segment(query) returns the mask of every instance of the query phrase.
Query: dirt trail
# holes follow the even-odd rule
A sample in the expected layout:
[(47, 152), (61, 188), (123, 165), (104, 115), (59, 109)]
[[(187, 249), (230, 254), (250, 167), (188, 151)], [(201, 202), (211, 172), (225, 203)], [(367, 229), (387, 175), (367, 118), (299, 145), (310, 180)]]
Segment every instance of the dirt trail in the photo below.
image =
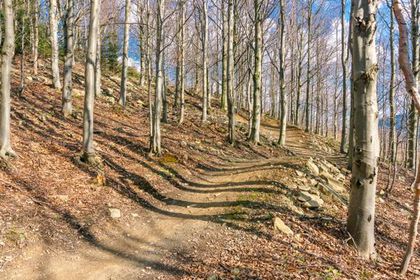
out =
[[(80, 116), (66, 120), (61, 117), (61, 104), (54, 91), (36, 83), (14, 105), (14, 118), (19, 120), (14, 128), (17, 152), (23, 156), (14, 162), (16, 171), (4, 172), (0, 178), (6, 194), (11, 196), (16, 211), (6, 212), (11, 223), (3, 234), (23, 248), (18, 252), (12, 247), (0, 247), (0, 279), (177, 279), (193, 277), (184, 268), (196, 254), (218, 252), (226, 246), (224, 238), (233, 232), (258, 232), (259, 223), (242, 218), (249, 209), (268, 209), (276, 207), (264, 201), (266, 195), (275, 195), (284, 191), (289, 174), (305, 157), (313, 153), (310, 137), (294, 127), (289, 128), (287, 145), (293, 153), (283, 157), (272, 157), (267, 151), (276, 147), (263, 147), (259, 150), (241, 143), (242, 147), (225, 147), (222, 141), (225, 134), (220, 128), (225, 116), (204, 128), (197, 126), (200, 111), (188, 110), (193, 113), (187, 125), (176, 127), (177, 135), (171, 135), (168, 130), (174, 129), (173, 124), (164, 125), (163, 129), (166, 152), (164, 158), (151, 158), (147, 156), (147, 135), (143, 128), (147, 126), (147, 112), (141, 104), (122, 113), (107, 103), (100, 103), (95, 118), (95, 145), (104, 162), (106, 173), (106, 186), (98, 186), (95, 172), (73, 161), (80, 137)], [(274, 124), (262, 126), (262, 134), (273, 142), (277, 139), (278, 130)], [(121, 210), (121, 218), (111, 219), (108, 212), (111, 207)], [(187, 161), (180, 160), (180, 153), (193, 153)], [(179, 146), (180, 139), (188, 139), (190, 144)], [(240, 125), (246, 126), (245, 120), (238, 117)], [(81, 107), (82, 99), (76, 97), (76, 103)], [(21, 219), (30, 222), (27, 227)], [(183, 151), (170, 151), (179, 147)], [(199, 102), (191, 97), (190, 102)]]
[[(151, 196), (162, 202), (159, 206), (152, 206), (147, 210), (137, 214), (136, 209), (131, 209), (131, 213), (123, 212), (124, 222), (115, 221), (102, 228), (100, 237), (95, 237), (87, 233), (74, 246), (72, 250), (63, 250), (46, 243), (39, 243), (27, 250), (22, 258), (7, 265), (2, 279), (163, 279), (188, 277), (176, 264), (188, 260), (188, 251), (208, 250), (208, 235), (213, 235), (223, 231), (229, 223), (225, 218), (235, 207), (257, 202), (249, 201), (249, 195), (257, 191), (279, 191), (279, 185), (275, 179), (284, 164), (291, 164), (299, 158), (291, 156), (286, 158), (263, 158), (251, 160), (235, 159), (207, 170), (205, 168), (196, 170), (178, 169), (173, 179), (179, 186), (165, 193), (149, 190)], [(142, 184), (136, 180), (140, 158), (124, 158), (124, 148), (119, 155), (121, 161), (117, 167), (113, 161), (105, 159), (105, 164), (130, 179), (124, 183), (129, 185)], [(288, 147), (299, 156), (311, 154), (306, 137), (298, 129), (290, 128), (288, 132)], [(264, 126), (263, 133), (274, 137), (276, 128)], [(241, 228), (240, 224), (230, 224)]]

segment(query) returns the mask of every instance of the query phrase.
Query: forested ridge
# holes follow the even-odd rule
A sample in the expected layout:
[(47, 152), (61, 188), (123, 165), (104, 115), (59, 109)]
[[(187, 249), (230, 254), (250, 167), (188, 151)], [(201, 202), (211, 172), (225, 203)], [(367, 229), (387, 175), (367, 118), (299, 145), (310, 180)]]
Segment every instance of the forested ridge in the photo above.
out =
[(420, 97), (418, 93), (420, 53), (419, 38), (420, 6), (418, 0), (287, 1), (199, 0), (132, 0), (118, 1), (96, 0), (1, 0), (0, 199), (0, 279), (416, 279), (420, 277), (419, 265), (418, 226), (420, 215), (420, 176), (418, 172), (418, 115)]

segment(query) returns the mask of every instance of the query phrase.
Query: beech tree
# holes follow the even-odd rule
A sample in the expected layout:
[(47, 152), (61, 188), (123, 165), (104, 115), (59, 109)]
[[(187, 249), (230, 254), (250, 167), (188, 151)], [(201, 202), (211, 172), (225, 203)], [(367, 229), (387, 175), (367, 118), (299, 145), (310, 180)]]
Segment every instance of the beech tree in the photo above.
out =
[(352, 0), (352, 48), (352, 72), (354, 103), (354, 119), (357, 124), (354, 134), (355, 137), (352, 170), (350, 201), (348, 209), (347, 228), (361, 257), (372, 260), (376, 255), (374, 246), (375, 242), (374, 233), (376, 184), (378, 172), (377, 162), (379, 155), (378, 120), (378, 115), (376, 93), (376, 84), (378, 67), (375, 43), (376, 25), (376, 17), (378, 1), (360, 0)]
[(347, 98), (346, 94), (347, 90), (347, 73), (346, 56), (346, 52), (345, 47), (346, 49), (345, 26), (345, 18), (346, 0), (341, 0), (341, 60), (343, 80), (342, 81), (342, 128), (341, 135), (340, 152), (345, 153), (346, 151), (347, 137)]
[(2, 0), (2, 9), (4, 28), (4, 40), (2, 43), (1, 62), (1, 92), (0, 115), (0, 157), (4, 159), (15, 155), (15, 152), (12, 150), (10, 138), (10, 118), (11, 102), (10, 98), (11, 78), (12, 59), (14, 54), (15, 46), (14, 19), (13, 4), (13, 0)]
[(263, 26), (263, 14), (264, 2), (260, 0), (253, 0), (254, 16), (254, 58), (253, 81), (253, 98), (252, 121), (250, 137), (250, 141), (254, 143), (259, 143), (260, 139), (261, 106), (262, 82), (262, 62)]
[(33, 65), (33, 69), (34, 75), (38, 75), (38, 55), (39, 35), (39, 1), (37, 0), (32, 1), (33, 7), (32, 15), (33, 15), (32, 21), (32, 26), (33, 42), (32, 47)]
[(125, 0), (125, 13), (124, 32), (124, 36), (122, 60), (122, 71), (121, 76), (120, 95), (119, 102), (124, 108), (126, 105), (126, 100), (127, 84), (128, 62), (128, 49), (130, 34), (130, 29), (129, 18), (131, 5), (131, 1), (129, 0)]
[(53, 85), (55, 89), (61, 89), (61, 86), (59, 70), (59, 57), (58, 34), (58, 28), (57, 15), (58, 13), (57, 0), (49, 0), (50, 6), (49, 16), (50, 26), (50, 30), (51, 52), (51, 65), (53, 81)]
[(151, 114), (152, 122), (152, 128), (150, 140), (150, 152), (156, 155), (160, 155), (161, 151), (161, 132), (160, 125), (162, 110), (162, 94), (164, 85), (163, 62), (163, 54), (164, 50), (163, 39), (164, 10), (165, 6), (165, 0), (157, 0), (156, 7), (156, 37), (155, 56), (156, 54), (155, 63), (155, 75), (156, 79), (155, 86), (155, 92), (153, 108), (152, 115)]
[(285, 91), (285, 52), (284, 48), (285, 32), (285, 22), (284, 15), (285, 13), (284, 8), (285, 10), (284, 0), (279, 0), (279, 10), (280, 14), (279, 19), (280, 36), (279, 41), (280, 39), (279, 50), (279, 72), (280, 90), (279, 88), (280, 94), (280, 132), (279, 141), (278, 141), (281, 146), (284, 146), (286, 142), (287, 113), (288, 108), (287, 107), (287, 97)]
[(207, 122), (208, 108), (209, 97), (208, 88), (208, 7), (207, 0), (198, 0), (201, 2), (197, 4), (197, 9), (199, 13), (198, 18), (199, 16), (200, 27), (199, 31), (200, 35), (199, 36), (201, 44), (201, 53), (202, 75), (201, 83), (202, 85), (201, 89), (202, 93), (202, 111), (201, 122)]
[(179, 103), (179, 117), (178, 121), (180, 124), (184, 121), (185, 103), (185, 42), (185, 1), (179, 1), (178, 4), (179, 13), (178, 18), (178, 26), (179, 32), (177, 38), (177, 59), (176, 76), (175, 103), (175, 107), (178, 107), (178, 101)]
[(234, 35), (234, 27), (235, 23), (234, 18), (234, 0), (228, 0), (227, 15), (227, 34), (224, 36), (227, 41), (227, 59), (226, 86), (228, 109), (228, 140), (232, 145), (235, 140), (235, 116), (236, 112), (235, 103), (234, 75), (234, 55), (233, 51)]
[(90, 0), (90, 17), (89, 24), (88, 47), (86, 55), (85, 74), (85, 95), (84, 100), (83, 123), (83, 145), (82, 152), (83, 150), (82, 160), (89, 163), (95, 160), (95, 152), (93, 140), (94, 111), (95, 89), (95, 66), (97, 54), (98, 31), (99, 19), (100, 0)]
[[(409, 33), (406, 26), (407, 26), (403, 13), (403, 9), (399, 0), (393, 0), (393, 10), (398, 23), (399, 35), (399, 51), (398, 62), (405, 79), (405, 87), (412, 100), (415, 110), (420, 111), (420, 99), (418, 87), (419, 79), (419, 70), (420, 64), (419, 59), (420, 49), (419, 40), (420, 36), (419, 31), (420, 18), (419, 5), (419, 1), (412, 1), (412, 54), (412, 63), (410, 63), (409, 52)], [(409, 233), (409, 239), (406, 251), (400, 270), (401, 274), (406, 274), (414, 249), (418, 232), (418, 226), (420, 218), (420, 173), (417, 173), (414, 184), (414, 192), (413, 215), (410, 226)]]
[(74, 0), (67, 0), (66, 6), (65, 23), (64, 29), (65, 33), (65, 53), (64, 76), (64, 84), (62, 92), (62, 107), (63, 113), (65, 117), (71, 115), (72, 111), (72, 76), (74, 57)]

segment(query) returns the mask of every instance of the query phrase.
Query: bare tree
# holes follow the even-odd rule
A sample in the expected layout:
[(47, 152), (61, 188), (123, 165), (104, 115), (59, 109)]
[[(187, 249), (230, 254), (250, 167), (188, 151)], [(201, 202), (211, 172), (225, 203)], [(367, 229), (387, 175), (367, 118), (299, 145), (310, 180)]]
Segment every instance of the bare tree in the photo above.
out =
[(250, 137), (250, 141), (255, 144), (255, 143), (259, 143), (260, 139), (261, 106), (262, 82), (262, 60), (263, 38), (263, 1), (259, 0), (253, 0), (254, 16), (254, 60), (253, 83), (253, 100), (252, 121)]
[(178, 38), (177, 43), (178, 44), (177, 49), (177, 56), (176, 79), (176, 90), (175, 90), (177, 98), (174, 100), (176, 105), (179, 97), (179, 117), (178, 122), (181, 123), (184, 121), (185, 103), (185, 49), (184, 51), (185, 45), (185, 1), (179, 1), (178, 6), (179, 10), (178, 23), (179, 32), (177, 38)]
[(284, 146), (286, 142), (287, 115), (287, 98), (285, 90), (285, 52), (284, 48), (285, 32), (284, 8), (285, 10), (284, 0), (279, 0), (279, 10), (280, 14), (279, 19), (280, 37), (279, 52), (279, 64), (280, 98), (280, 105), (281, 109), (280, 122), (280, 134), (278, 143), (282, 146)]
[(341, 0), (341, 53), (342, 75), (343, 75), (342, 79), (342, 129), (341, 134), (340, 153), (346, 153), (347, 135), (347, 72), (346, 53), (345, 46), (346, 48), (345, 29), (345, 18), (346, 0)]
[[(398, 60), (400, 67), (405, 79), (406, 90), (412, 98), (412, 103), (417, 111), (420, 111), (420, 99), (418, 90), (419, 66), (418, 56), (419, 54), (419, 31), (418, 26), (420, 19), (418, 8), (419, 8), (419, 2), (415, 0), (412, 1), (412, 20), (414, 24), (412, 36), (413, 44), (413, 62), (410, 66), (409, 49), (409, 40), (407, 26), (403, 13), (403, 9), (399, 0), (394, 0), (393, 5), (393, 9), (399, 28), (399, 53)], [(416, 241), (416, 237), (418, 232), (418, 225), (420, 218), (420, 173), (417, 173), (414, 185), (414, 192), (413, 215), (409, 231), (409, 239), (406, 251), (400, 270), (401, 274), (406, 274), (414, 249)]]
[(94, 110), (95, 90), (95, 68), (97, 53), (98, 32), (99, 18), (100, 0), (90, 0), (90, 19), (89, 24), (88, 47), (86, 56), (85, 73), (85, 94), (84, 103), (83, 126), (83, 151), (82, 160), (90, 164), (95, 157), (95, 151), (93, 141)]
[(64, 76), (64, 84), (62, 94), (62, 110), (65, 117), (71, 115), (72, 111), (72, 76), (74, 56), (74, 0), (67, 0), (66, 6), (65, 23), (64, 29), (65, 33), (65, 53)]
[(128, 57), (129, 33), (130, 29), (128, 28), (130, 27), (129, 20), (131, 1), (129, 0), (125, 0), (125, 12), (124, 33), (123, 51), (122, 58), (122, 71), (121, 76), (120, 95), (119, 102), (124, 108), (126, 105), (127, 83), (128, 65)]
[(227, 72), (226, 76), (227, 92), (228, 114), (228, 140), (232, 145), (235, 140), (235, 115), (236, 111), (235, 104), (235, 99), (234, 76), (234, 54), (233, 50), (234, 36), (234, 23), (235, 25), (234, 16), (234, 0), (228, 0), (228, 9), (227, 32), (226, 36), (227, 44)]
[(33, 43), (32, 47), (33, 63), (33, 67), (34, 75), (38, 75), (38, 55), (39, 35), (39, 2), (38, 0), (34, 0), (33, 3), (33, 17), (32, 21), (33, 21), (32, 25), (33, 31)]
[(53, 85), (56, 90), (61, 88), (60, 76), (59, 71), (59, 61), (58, 38), (58, 30), (57, 15), (58, 13), (57, 0), (50, 0), (50, 10), (49, 14), (50, 30), (51, 52), (51, 64), (53, 81)]
[(164, 84), (163, 67), (163, 54), (164, 50), (163, 39), (163, 30), (164, 16), (165, 0), (157, 0), (156, 17), (157, 26), (156, 27), (156, 48), (155, 52), (156, 56), (155, 67), (155, 74), (156, 78), (155, 87), (155, 96), (153, 108), (152, 119), (152, 131), (151, 136), (150, 151), (152, 154), (159, 155), (161, 154), (161, 136), (160, 121), (162, 110), (162, 93)]
[(310, 93), (311, 85), (310, 81), (311, 77), (311, 39), (312, 33), (311, 35), (312, 29), (312, 10), (314, 2), (314, 0), (308, 0), (307, 15), (307, 67), (306, 88), (306, 94), (305, 115), (305, 131), (308, 132), (310, 131)]
[(363, 0), (352, 0), (353, 12), (351, 16), (353, 25), (352, 30), (352, 59), (354, 98), (354, 120), (358, 125), (355, 129), (355, 145), (354, 149), (350, 199), (348, 211), (347, 226), (348, 231), (360, 256), (367, 259), (375, 258), (374, 237), (375, 204), (376, 184), (378, 171), (377, 164), (379, 153), (378, 124), (378, 114), (376, 94), (376, 84), (378, 67), (377, 62), (375, 45), (377, 1)]
[(14, 54), (15, 46), (15, 42), (13, 4), (13, 0), (2, 0), (2, 10), (4, 26), (4, 38), (1, 55), (1, 92), (0, 115), (0, 158), (6, 158), (11, 156), (15, 156), (15, 152), (11, 149), (10, 132), (10, 115), (11, 103), (10, 96), (12, 59)]

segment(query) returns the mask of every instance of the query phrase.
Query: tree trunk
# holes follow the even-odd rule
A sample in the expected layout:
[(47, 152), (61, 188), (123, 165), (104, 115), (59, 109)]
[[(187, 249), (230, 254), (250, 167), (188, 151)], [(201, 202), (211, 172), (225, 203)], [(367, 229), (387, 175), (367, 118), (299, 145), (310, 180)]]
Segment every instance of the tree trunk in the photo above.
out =
[(280, 0), (279, 2), (280, 18), (279, 16), (280, 34), (279, 59), (279, 66), (280, 96), (281, 100), (280, 107), (281, 105), (280, 126), (279, 145), (284, 146), (286, 142), (287, 115), (287, 98), (285, 90), (285, 62), (284, 64), (285, 56), (284, 43), (285, 31), (284, 8), (285, 10), (284, 0)]
[(301, 85), (302, 75), (302, 58), (303, 38), (303, 33), (299, 31), (298, 53), (298, 57), (297, 82), (297, 91), (296, 100), (295, 125), (299, 125), (300, 109), (300, 99), (302, 84)]
[(378, 69), (375, 44), (377, 1), (363, 0), (352, 0), (353, 10), (352, 19), (353, 25), (352, 30), (353, 34), (352, 39), (353, 43), (352, 60), (354, 96), (354, 120), (358, 125), (355, 130), (355, 144), (353, 160), (350, 201), (348, 210), (347, 227), (349, 233), (360, 256), (367, 259), (373, 259), (376, 255), (374, 245), (375, 195), (378, 170), (377, 165), (379, 153), (378, 124), (378, 115), (376, 89), (377, 73)]
[(227, 109), (227, 83), (228, 63), (228, 25), (227, 27), (228, 20), (226, 20), (227, 16), (226, 17), (225, 1), (222, 1), (222, 23), (223, 21), (222, 30), (222, 82), (221, 107), (222, 111)]
[(89, 29), (88, 42), (88, 47), (86, 56), (85, 73), (85, 94), (84, 103), (83, 126), (83, 157), (88, 163), (93, 155), (94, 156), (95, 152), (93, 142), (93, 133), (94, 115), (93, 113), (94, 109), (95, 87), (95, 67), (97, 51), (98, 34), (99, 16), (100, 0), (91, 0)]
[(50, 0), (50, 20), (49, 18), (50, 26), (50, 30), (51, 52), (52, 50), (51, 57), (51, 64), (53, 80), (53, 85), (55, 89), (60, 89), (61, 87), (59, 71), (59, 58), (58, 39), (58, 35), (57, 12), (57, 0)]
[(38, 0), (35, 0), (33, 4), (34, 5), (33, 14), (33, 37), (34, 35), (33, 42), (32, 50), (33, 58), (33, 69), (34, 75), (38, 75), (38, 55), (39, 35), (39, 4)]
[(162, 95), (164, 79), (163, 74), (163, 48), (162, 44), (163, 36), (163, 24), (164, 0), (157, 0), (157, 15), (156, 20), (157, 24), (156, 35), (156, 50), (155, 73), (156, 77), (155, 88), (155, 98), (154, 102), (152, 118), (153, 118), (152, 127), (153, 131), (152, 132), (151, 153), (159, 156), (161, 153), (161, 139), (160, 120), (162, 112)]
[(340, 150), (341, 154), (346, 152), (347, 136), (347, 70), (345, 54), (345, 12), (346, 0), (341, 0), (341, 53), (342, 75), (343, 75), (342, 88), (342, 128), (341, 135)]
[(180, 103), (179, 120), (180, 125), (182, 123), (184, 119), (185, 103), (185, 77), (184, 79), (185, 73), (185, 53), (184, 49), (185, 33), (185, 2), (182, 2), (181, 5), (180, 33), (179, 50), (179, 56), (180, 54), (179, 61), (179, 72), (177, 72), (177, 85), (176, 85), (179, 90)]
[(11, 102), (10, 98), (11, 78), (12, 59), (14, 54), (15, 42), (13, 11), (13, 0), (2, 0), (2, 10), (4, 26), (4, 38), (1, 55), (1, 93), (0, 116), (0, 158), (6, 158), (9, 156), (14, 156), (15, 154), (11, 147), (10, 136), (10, 118)]
[(307, 21), (307, 29), (308, 27), (307, 34), (307, 67), (306, 88), (306, 96), (305, 117), (305, 132), (309, 132), (310, 130), (310, 97), (310, 91), (311, 87), (310, 83), (311, 67), (311, 27), (312, 12), (313, 0), (309, 0), (307, 14), (308, 12)]
[(98, 28), (98, 35), (97, 50), (95, 68), (95, 96), (97, 97), (101, 95), (102, 93), (102, 89), (101, 91), (102, 86), (101, 81), (101, 54), (102, 50), (101, 43), (102, 42), (101, 37), (101, 28), (99, 23)]
[(208, 29), (207, 0), (202, 0), (201, 15), (201, 28), (202, 58), (202, 75), (203, 73), (202, 80), (202, 111), (201, 122), (207, 122), (208, 100), (208, 43)]
[[(22, 15), (21, 20), (21, 27), (20, 25), (21, 30), (20, 39), (21, 39), (20, 46), (21, 51), (20, 62), (20, 83), (18, 91), (19, 96), (23, 95), (25, 88), (25, 73), (24, 69), (25, 65), (25, 31), (26, 19), (26, 15), (29, 14), (29, 9), (25, 12), (27, 13)], [(25, 5), (25, 2), (23, 2), (22, 5)]]
[(255, 144), (259, 143), (260, 139), (260, 131), (261, 113), (262, 81), (262, 39), (262, 16), (260, 11), (262, 3), (261, 0), (254, 0), (254, 61), (253, 86), (254, 84), (253, 93), (253, 112), (251, 133), (250, 137), (250, 141)]
[(233, 55), (234, 55), (233, 51), (234, 31), (234, 0), (228, 0), (228, 23), (227, 42), (228, 40), (227, 47), (227, 91), (228, 113), (228, 141), (232, 144), (234, 144), (235, 138), (235, 101), (234, 94), (235, 96), (234, 81), (234, 59)]
[[(418, 90), (419, 60), (418, 62), (419, 50), (419, 31), (418, 27), (419, 21), (418, 3), (412, 2), (412, 15), (413, 27), (412, 31), (413, 57), (412, 66), (410, 65), (409, 52), (409, 42), (407, 26), (399, 0), (394, 0), (393, 7), (395, 17), (398, 23), (400, 37), (399, 42), (399, 52), (398, 61), (405, 80), (406, 89), (411, 97), (416, 110), (420, 111), (420, 99)], [(416, 241), (416, 237), (418, 232), (418, 225), (420, 217), (420, 173), (417, 173), (414, 185), (414, 192), (413, 215), (409, 231), (409, 240), (405, 255), (402, 263), (400, 273), (405, 274), (406, 273), (413, 253)]]
[(67, 117), (72, 114), (72, 75), (74, 56), (74, 1), (72, 0), (67, 0), (65, 24), (64, 28), (65, 34), (65, 53), (64, 76), (64, 82), (62, 96), (62, 109), (64, 117)]
[(129, 34), (129, 20), (131, 1), (129, 0), (125, 0), (125, 12), (124, 33), (123, 51), (122, 58), (122, 71), (121, 78), (120, 91), (119, 104), (125, 108), (126, 106), (127, 83), (128, 67), (128, 56)]
[(397, 153), (396, 146), (397, 144), (396, 139), (396, 135), (395, 112), (394, 88), (395, 80), (395, 66), (394, 43), (394, 20), (392, 7), (390, 5), (390, 35), (389, 33), (390, 39), (390, 61), (391, 71), (390, 84), (389, 93), (390, 115), (389, 146), (389, 158), (391, 163), (395, 162), (396, 156), (396, 151)]

